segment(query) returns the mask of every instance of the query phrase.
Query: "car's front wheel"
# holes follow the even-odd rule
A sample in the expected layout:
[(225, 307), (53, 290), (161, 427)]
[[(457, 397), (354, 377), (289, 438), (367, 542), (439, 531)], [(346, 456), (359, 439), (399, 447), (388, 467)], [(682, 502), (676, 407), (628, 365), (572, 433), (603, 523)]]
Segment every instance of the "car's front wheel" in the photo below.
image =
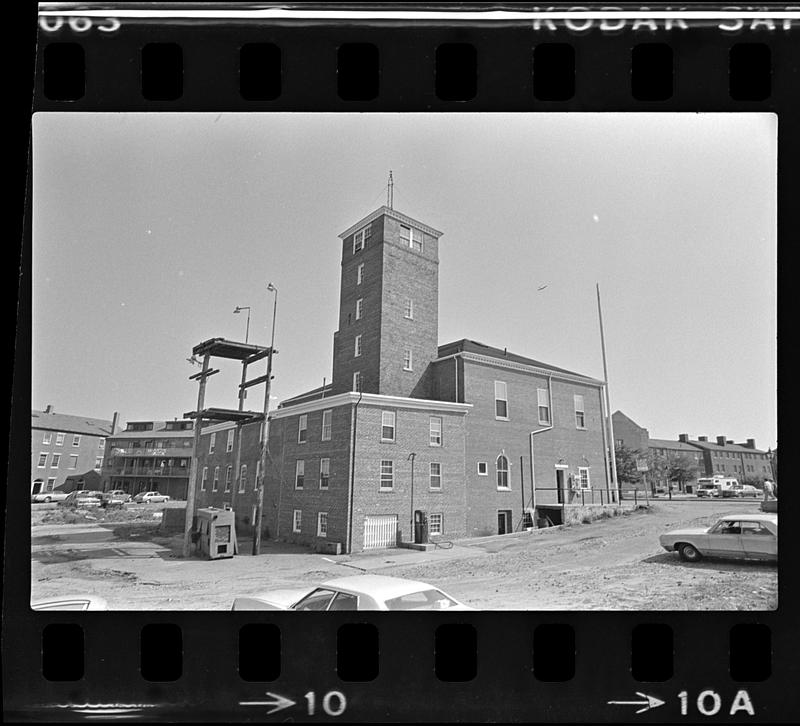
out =
[(45, 497), (44, 502), (46, 503), (50, 503), (52, 501), (50, 497)]
[(678, 551), (681, 559), (688, 562), (696, 562), (702, 559), (702, 554), (692, 545), (687, 543), (680, 546)]

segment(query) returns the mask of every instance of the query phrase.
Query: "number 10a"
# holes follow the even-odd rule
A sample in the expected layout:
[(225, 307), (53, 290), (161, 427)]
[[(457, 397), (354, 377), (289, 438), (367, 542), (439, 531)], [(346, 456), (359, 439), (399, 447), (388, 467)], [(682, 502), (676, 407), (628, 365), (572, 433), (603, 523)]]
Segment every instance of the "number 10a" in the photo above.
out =
[[(723, 704), (722, 698), (716, 691), (708, 689), (698, 693), (696, 700), (696, 709), (702, 716), (714, 716), (722, 710)], [(752, 716), (754, 712), (753, 705), (747, 690), (739, 690), (730, 705), (729, 715), (733, 715), (742, 710)], [(681, 715), (688, 715), (689, 709), (689, 693), (684, 690), (678, 694), (681, 706)]]

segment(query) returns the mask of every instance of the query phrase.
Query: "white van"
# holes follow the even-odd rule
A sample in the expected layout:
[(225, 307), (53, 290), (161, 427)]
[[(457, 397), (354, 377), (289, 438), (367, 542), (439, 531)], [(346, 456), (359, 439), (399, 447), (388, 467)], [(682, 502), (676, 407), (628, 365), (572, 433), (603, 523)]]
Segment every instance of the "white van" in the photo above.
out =
[(724, 493), (732, 490), (739, 485), (738, 479), (730, 477), (706, 477), (697, 479), (697, 487), (696, 489), (698, 497), (723, 497)]

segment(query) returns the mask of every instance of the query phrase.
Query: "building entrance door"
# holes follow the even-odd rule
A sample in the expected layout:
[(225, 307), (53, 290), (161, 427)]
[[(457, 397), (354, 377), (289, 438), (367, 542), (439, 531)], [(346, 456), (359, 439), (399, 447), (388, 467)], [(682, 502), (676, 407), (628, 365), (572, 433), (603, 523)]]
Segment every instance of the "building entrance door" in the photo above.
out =
[(498, 534), (504, 534), (512, 532), (511, 523), (511, 511), (507, 510), (498, 510)]
[(558, 503), (564, 503), (566, 498), (565, 497), (565, 470), (560, 468), (556, 470), (556, 477), (557, 499)]

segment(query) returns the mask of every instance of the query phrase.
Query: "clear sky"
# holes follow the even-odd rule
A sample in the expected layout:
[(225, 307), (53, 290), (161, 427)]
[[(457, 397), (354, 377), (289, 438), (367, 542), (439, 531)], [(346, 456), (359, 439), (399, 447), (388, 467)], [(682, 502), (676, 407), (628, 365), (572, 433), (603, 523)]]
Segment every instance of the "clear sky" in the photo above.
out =
[[(466, 337), (588, 375), (603, 378), (595, 284), (601, 284), (611, 402), (656, 437), (676, 439), (679, 433), (755, 440), (760, 449), (776, 445), (776, 213), (777, 117), (769, 114), (400, 114), (38, 113), (34, 118), (33, 409), (52, 404), (58, 412), (106, 418), (118, 410), (122, 421), (176, 418), (196, 407), (197, 384), (187, 378), (199, 369), (186, 362), (194, 345), (213, 336), (244, 340), (246, 315), (231, 312), (237, 306), (252, 306), (250, 342), (268, 345), (272, 301), (267, 282), (278, 287), (274, 403), (331, 380), (333, 334), (337, 325), (341, 244), (337, 235), (385, 202), (388, 170), (394, 170), (394, 208), (444, 232), (440, 245), (439, 343)], [(209, 379), (207, 405), (234, 407), (240, 367), (222, 360), (220, 374)], [(253, 389), (246, 406), (263, 409), (263, 386)]]

